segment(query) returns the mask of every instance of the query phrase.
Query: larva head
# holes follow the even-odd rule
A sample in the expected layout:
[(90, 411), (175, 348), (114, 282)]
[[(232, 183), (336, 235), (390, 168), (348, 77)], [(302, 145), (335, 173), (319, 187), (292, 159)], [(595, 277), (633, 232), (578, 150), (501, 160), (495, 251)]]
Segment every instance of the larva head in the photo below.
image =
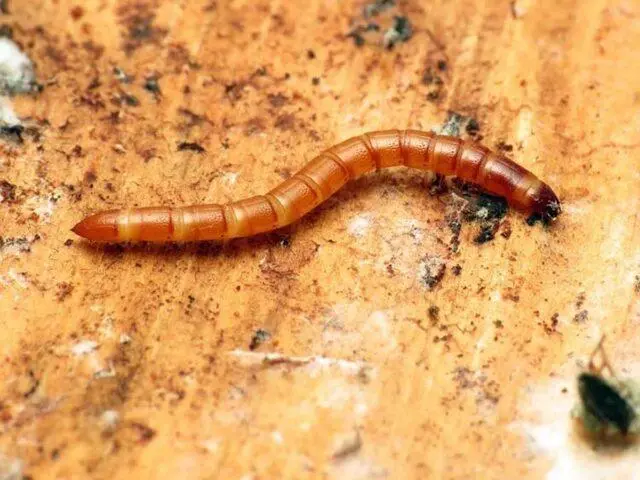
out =
[(547, 224), (555, 220), (562, 211), (561, 204), (558, 198), (551, 188), (545, 183), (541, 183), (539, 187), (531, 194), (532, 204), (532, 212), (537, 216), (546, 224)]

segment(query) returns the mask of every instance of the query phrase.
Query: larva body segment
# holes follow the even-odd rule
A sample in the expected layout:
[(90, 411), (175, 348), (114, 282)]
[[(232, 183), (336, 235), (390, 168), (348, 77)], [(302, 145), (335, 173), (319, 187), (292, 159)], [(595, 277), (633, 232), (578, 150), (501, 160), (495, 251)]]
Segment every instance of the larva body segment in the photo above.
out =
[(550, 187), (519, 165), (507, 158), (492, 152), (484, 146), (447, 136), (441, 136), (430, 132), (389, 130), (369, 133), (348, 139), (321, 153), (293, 176), (274, 188), (269, 193), (221, 205), (200, 205), (181, 207), (151, 207), (105, 211), (87, 217), (73, 228), (74, 233), (91, 240), (113, 242), (136, 241), (151, 241), (156, 242), (214, 240), (249, 236), (273, 230), (294, 222), (324, 201), (351, 180), (378, 169), (402, 165), (458, 178), (477, 185), (489, 193), (503, 197), (516, 208), (536, 214), (547, 221), (555, 219), (561, 210), (559, 200)]

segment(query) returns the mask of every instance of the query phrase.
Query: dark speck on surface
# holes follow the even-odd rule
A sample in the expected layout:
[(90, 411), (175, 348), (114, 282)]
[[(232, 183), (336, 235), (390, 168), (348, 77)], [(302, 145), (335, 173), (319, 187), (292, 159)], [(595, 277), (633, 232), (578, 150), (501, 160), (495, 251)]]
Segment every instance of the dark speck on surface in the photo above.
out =
[(397, 43), (406, 42), (412, 37), (412, 29), (411, 24), (408, 18), (404, 16), (395, 16), (393, 26), (386, 31), (383, 38), (383, 46), (388, 49), (393, 48)]
[(160, 86), (158, 82), (158, 78), (155, 76), (146, 77), (143, 87), (146, 90), (154, 94), (155, 95), (160, 95), (161, 91)]
[(177, 150), (180, 151), (192, 151), (198, 153), (205, 153), (206, 149), (197, 143), (193, 142), (182, 142), (178, 144)]
[(249, 347), (252, 351), (258, 348), (259, 346), (267, 341), (271, 338), (271, 334), (266, 330), (262, 329), (258, 329), (255, 333), (251, 340)]

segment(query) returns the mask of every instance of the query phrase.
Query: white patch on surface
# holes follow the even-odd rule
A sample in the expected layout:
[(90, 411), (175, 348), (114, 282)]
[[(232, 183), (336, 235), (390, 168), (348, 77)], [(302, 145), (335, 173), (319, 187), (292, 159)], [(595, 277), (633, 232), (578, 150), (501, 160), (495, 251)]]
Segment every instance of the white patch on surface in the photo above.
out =
[(221, 442), (219, 439), (208, 439), (201, 442), (201, 446), (208, 452), (213, 453), (217, 452), (220, 446)]
[(96, 358), (94, 364), (96, 367), (93, 376), (97, 379), (112, 378), (116, 376), (116, 372), (115, 369), (111, 363), (106, 367), (102, 366)]
[[(23, 273), (19, 272), (12, 268), (4, 275), (0, 275), (0, 285), (7, 287), (13, 287), (16, 291), (15, 299), (18, 300), (21, 296), (16, 292), (27, 288), (29, 284), (27, 277)], [(0, 292), (2, 291), (0, 288)]]
[(89, 340), (85, 340), (74, 344), (71, 348), (71, 352), (76, 356), (84, 356), (89, 354), (95, 351), (98, 346), (97, 342)]
[(11, 239), (7, 238), (2, 242), (0, 242), (0, 251), (2, 254), (0, 257), (1, 258), (5, 256), (12, 256), (16, 257), (23, 253), (31, 252), (31, 245), (36, 241), (35, 237), (25, 237), (23, 238), (15, 239)]
[(103, 337), (109, 339), (115, 337), (114, 326), (114, 322), (112, 317), (108, 315), (105, 315), (98, 329), (98, 333)]
[(265, 365), (280, 365), (278, 364), (305, 366), (313, 372), (319, 370), (335, 367), (346, 373), (354, 374), (358, 374), (371, 368), (367, 363), (351, 361), (346, 360), (320, 356), (292, 356), (276, 353), (264, 353), (235, 349), (228, 354), (237, 359), (246, 366)]
[(122, 344), (127, 344), (131, 343), (132, 339), (128, 334), (124, 333), (122, 333), (119, 338), (119, 343)]
[[(14, 293), (13, 299), (18, 302), (21, 298), (20, 292), (25, 289), (29, 286), (29, 282), (25, 274), (18, 272), (12, 268), (4, 275), (0, 275), (0, 287), (13, 287)], [(4, 288), (0, 288), (0, 296), (2, 293)]]
[(349, 223), (348, 228), (348, 232), (352, 235), (356, 237), (363, 237), (367, 233), (371, 226), (372, 215), (368, 213), (356, 215)]
[(115, 410), (106, 410), (101, 414), (100, 420), (105, 430), (114, 431), (120, 421), (120, 414)]
[(235, 185), (239, 176), (239, 173), (233, 172), (227, 172), (223, 173), (222, 178), (223, 182), (228, 185)]
[(8, 457), (0, 451), (0, 480), (21, 480), (24, 478), (23, 473), (23, 463), (20, 459)]
[(0, 125), (9, 126), (16, 126), (21, 124), (20, 120), (17, 116), (10, 101), (6, 98), (0, 97)]
[(7, 276), (16, 285), (23, 289), (25, 289), (28, 287), (29, 283), (24, 273), (18, 272), (13, 268), (8, 271)]
[(415, 245), (421, 245), (423, 241), (424, 237), (424, 229), (419, 221), (415, 219), (408, 219), (405, 218), (396, 220), (396, 226), (399, 231), (399, 233), (408, 235), (412, 238)]
[(568, 216), (574, 217), (580, 215), (578, 216), (583, 216), (591, 214), (593, 209), (593, 203), (594, 202), (582, 199), (577, 201), (571, 202), (562, 203), (562, 208), (564, 213)]
[(40, 222), (45, 223), (49, 223), (52, 217), (58, 201), (62, 196), (61, 190), (56, 189), (49, 195), (40, 195), (34, 196), (26, 200), (24, 207), (30, 213), (37, 215)]
[(383, 311), (373, 311), (369, 317), (362, 331), (363, 335), (368, 338), (372, 338), (379, 339), (380, 345), (392, 351), (397, 345), (397, 341), (393, 333), (393, 327), (388, 314)]
[(517, 142), (525, 146), (527, 145), (527, 141), (531, 138), (533, 131), (533, 112), (530, 108), (525, 106), (520, 109), (517, 121), (515, 134)]
[(273, 431), (271, 434), (271, 436), (274, 442), (279, 445), (283, 443), (284, 439), (282, 435), (279, 431)]
[(0, 93), (24, 93), (33, 91), (36, 84), (33, 63), (25, 53), (21, 51), (17, 44), (10, 39), (5, 37), (0, 37)]

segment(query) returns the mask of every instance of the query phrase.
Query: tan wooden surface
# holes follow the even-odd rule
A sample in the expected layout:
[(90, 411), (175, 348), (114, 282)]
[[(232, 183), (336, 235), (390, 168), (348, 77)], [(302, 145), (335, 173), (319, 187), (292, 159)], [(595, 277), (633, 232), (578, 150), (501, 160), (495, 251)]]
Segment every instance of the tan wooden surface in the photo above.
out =
[[(398, 9), (413, 23), (413, 37), (389, 51), (368, 43), (358, 48), (346, 35), (364, 3), (348, 1), (138, 0), (13, 1), (0, 20), (13, 28), (13, 38), (35, 62), (43, 92), (11, 99), (18, 115), (41, 135), (26, 135), (22, 146), (3, 140), (0, 178), (17, 187), (0, 205), (0, 441), (0, 478), (200, 478), (241, 479), (296, 478), (633, 478), (640, 466), (636, 448), (615, 453), (595, 451), (575, 434), (568, 414), (575, 401), (575, 377), (603, 331), (612, 361), (624, 375), (640, 375), (640, 4), (632, 0), (406, 1)], [(446, 220), (453, 196), (429, 196), (427, 175), (400, 169), (374, 174), (351, 184), (315, 212), (285, 232), (221, 245), (103, 247), (86, 244), (68, 230), (88, 212), (120, 206), (219, 202), (265, 192), (326, 147), (352, 135), (379, 128), (439, 128), (451, 110), (478, 120), (484, 143), (494, 148), (501, 142), (514, 146), (511, 155), (557, 189), (566, 211), (551, 229), (526, 226), (523, 214), (508, 212), (512, 236), (475, 245), (476, 223), (463, 223), (458, 253), (450, 252), (451, 231)], [(444, 264), (445, 275), (431, 291), (423, 283), (425, 265)], [(145, 77), (157, 75), (161, 95), (144, 90)], [(180, 142), (198, 142), (207, 152), (177, 151)], [(251, 351), (250, 344), (259, 328), (271, 336)], [(115, 79), (114, 66), (134, 77), (128, 85)], [(442, 86), (423, 81), (428, 69), (442, 77)], [(140, 105), (127, 105), (125, 94), (134, 95)]]

